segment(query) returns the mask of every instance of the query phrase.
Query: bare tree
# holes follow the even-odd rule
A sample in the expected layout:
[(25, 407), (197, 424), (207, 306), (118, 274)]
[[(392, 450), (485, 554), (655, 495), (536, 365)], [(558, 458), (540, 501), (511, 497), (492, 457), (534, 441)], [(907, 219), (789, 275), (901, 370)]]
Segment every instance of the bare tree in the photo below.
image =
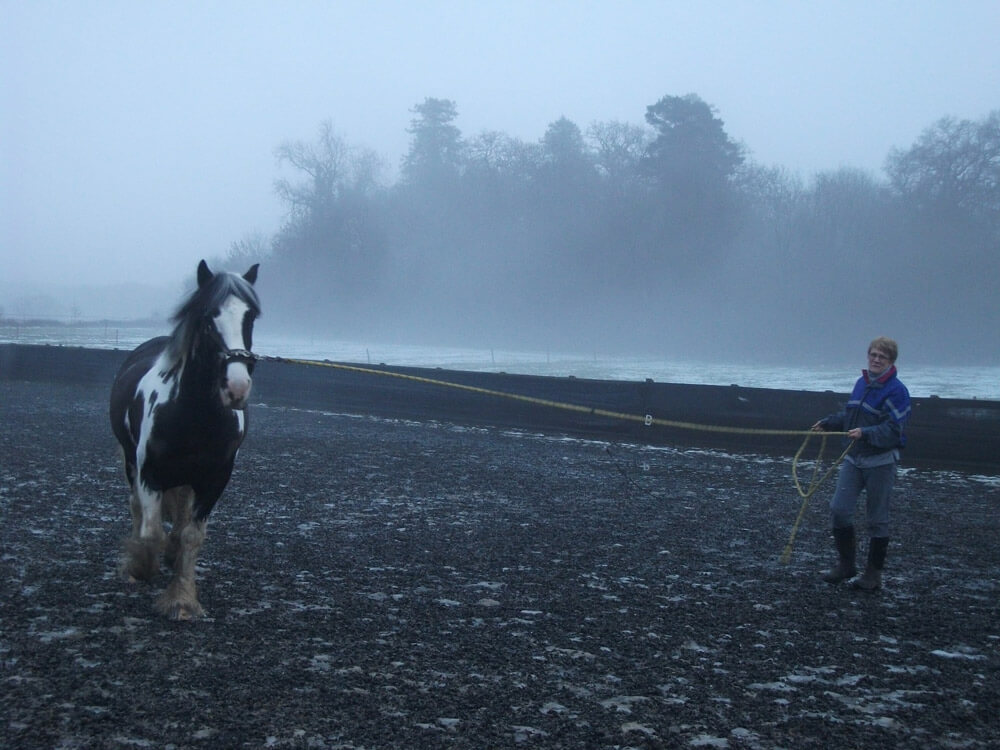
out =
[(980, 121), (958, 120), (949, 117), (943, 118), (925, 131), (914, 145), (904, 150), (894, 149), (887, 158), (886, 169), (894, 188), (901, 194), (925, 209), (947, 210), (957, 208), (975, 216), (992, 218), (996, 228), (1000, 229), (1000, 151), (1000, 111), (994, 111)]
[(321, 123), (316, 142), (286, 141), (275, 150), (279, 164), (288, 164), (305, 175), (305, 179), (295, 182), (280, 178), (275, 183), (275, 191), (288, 205), (293, 215), (304, 213), (325, 215), (347, 190), (368, 194), (379, 186), (384, 162), (374, 151), (350, 147), (341, 135), (336, 133), (331, 122), (327, 120)]

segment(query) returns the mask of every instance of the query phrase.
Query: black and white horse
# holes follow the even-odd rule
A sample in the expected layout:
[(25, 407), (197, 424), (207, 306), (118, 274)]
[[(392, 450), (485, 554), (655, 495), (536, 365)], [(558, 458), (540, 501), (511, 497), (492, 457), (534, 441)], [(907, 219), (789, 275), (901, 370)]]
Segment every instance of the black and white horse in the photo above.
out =
[[(126, 542), (123, 570), (130, 580), (151, 580), (158, 571), (161, 552), (173, 570), (172, 580), (157, 601), (157, 610), (172, 619), (189, 619), (203, 615), (195, 583), (195, 562), (205, 536), (207, 518), (228, 483), (247, 425), (247, 406), (255, 357), (251, 351), (254, 322), (261, 310), (255, 287), (258, 266), (254, 264), (245, 275), (212, 272), (202, 260), (197, 268), (197, 290), (176, 310), (173, 334), (148, 340), (130, 353), (117, 374), (111, 391), (110, 414), (112, 429), (123, 450), (126, 475), (131, 489), (132, 533)], [(169, 537), (164, 532), (163, 520), (171, 522)]]

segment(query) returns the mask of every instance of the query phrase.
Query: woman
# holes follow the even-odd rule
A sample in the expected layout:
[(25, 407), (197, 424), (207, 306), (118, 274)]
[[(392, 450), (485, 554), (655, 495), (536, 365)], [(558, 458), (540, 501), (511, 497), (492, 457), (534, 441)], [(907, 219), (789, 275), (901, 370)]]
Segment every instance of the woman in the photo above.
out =
[(898, 378), (895, 363), (898, 353), (898, 343), (886, 337), (878, 337), (868, 347), (868, 365), (856, 383), (844, 410), (820, 420), (811, 428), (816, 431), (844, 431), (852, 443), (841, 466), (835, 491), (830, 503), (834, 540), (839, 559), (838, 564), (822, 577), (832, 585), (853, 578), (857, 575), (854, 518), (858, 499), (862, 490), (866, 491), (866, 514), (869, 543), (867, 564), (864, 573), (852, 582), (853, 587), (874, 592), (881, 585), (889, 538), (889, 505), (901, 450), (906, 442), (904, 428), (911, 412), (909, 392)]

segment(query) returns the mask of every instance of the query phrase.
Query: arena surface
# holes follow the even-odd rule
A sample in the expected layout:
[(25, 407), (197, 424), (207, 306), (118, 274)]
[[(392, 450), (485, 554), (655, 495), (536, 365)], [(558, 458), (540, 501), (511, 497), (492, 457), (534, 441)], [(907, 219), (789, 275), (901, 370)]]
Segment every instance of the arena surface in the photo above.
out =
[(153, 600), (166, 582), (129, 587), (115, 571), (128, 525), (126, 484), (108, 424), (105, 386), (0, 381), (0, 679), (0, 746), (25, 748), (831, 748), (986, 748), (1000, 745), (1000, 486), (996, 479), (911, 470), (900, 476), (885, 588), (872, 596), (820, 582), (818, 573), (833, 560), (822, 491), (810, 504), (788, 565), (778, 561), (801, 503), (791, 484), (789, 461), (588, 441), (508, 431), (257, 406), (230, 485), (213, 514), (200, 563), (200, 594), (207, 618), (178, 624), (154, 615)]

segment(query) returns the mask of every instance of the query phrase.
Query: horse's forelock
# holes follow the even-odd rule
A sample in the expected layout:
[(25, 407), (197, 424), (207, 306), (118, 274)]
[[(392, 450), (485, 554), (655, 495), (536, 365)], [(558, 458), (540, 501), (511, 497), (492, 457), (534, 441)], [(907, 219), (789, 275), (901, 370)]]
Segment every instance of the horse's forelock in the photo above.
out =
[(261, 311), (259, 298), (253, 286), (241, 276), (226, 271), (217, 274), (206, 284), (195, 290), (186, 301), (181, 304), (170, 320), (175, 324), (169, 347), (172, 358), (176, 359), (183, 356), (188, 351), (199, 328), (207, 316), (222, 306), (227, 298), (234, 295), (246, 303), (256, 317)]

